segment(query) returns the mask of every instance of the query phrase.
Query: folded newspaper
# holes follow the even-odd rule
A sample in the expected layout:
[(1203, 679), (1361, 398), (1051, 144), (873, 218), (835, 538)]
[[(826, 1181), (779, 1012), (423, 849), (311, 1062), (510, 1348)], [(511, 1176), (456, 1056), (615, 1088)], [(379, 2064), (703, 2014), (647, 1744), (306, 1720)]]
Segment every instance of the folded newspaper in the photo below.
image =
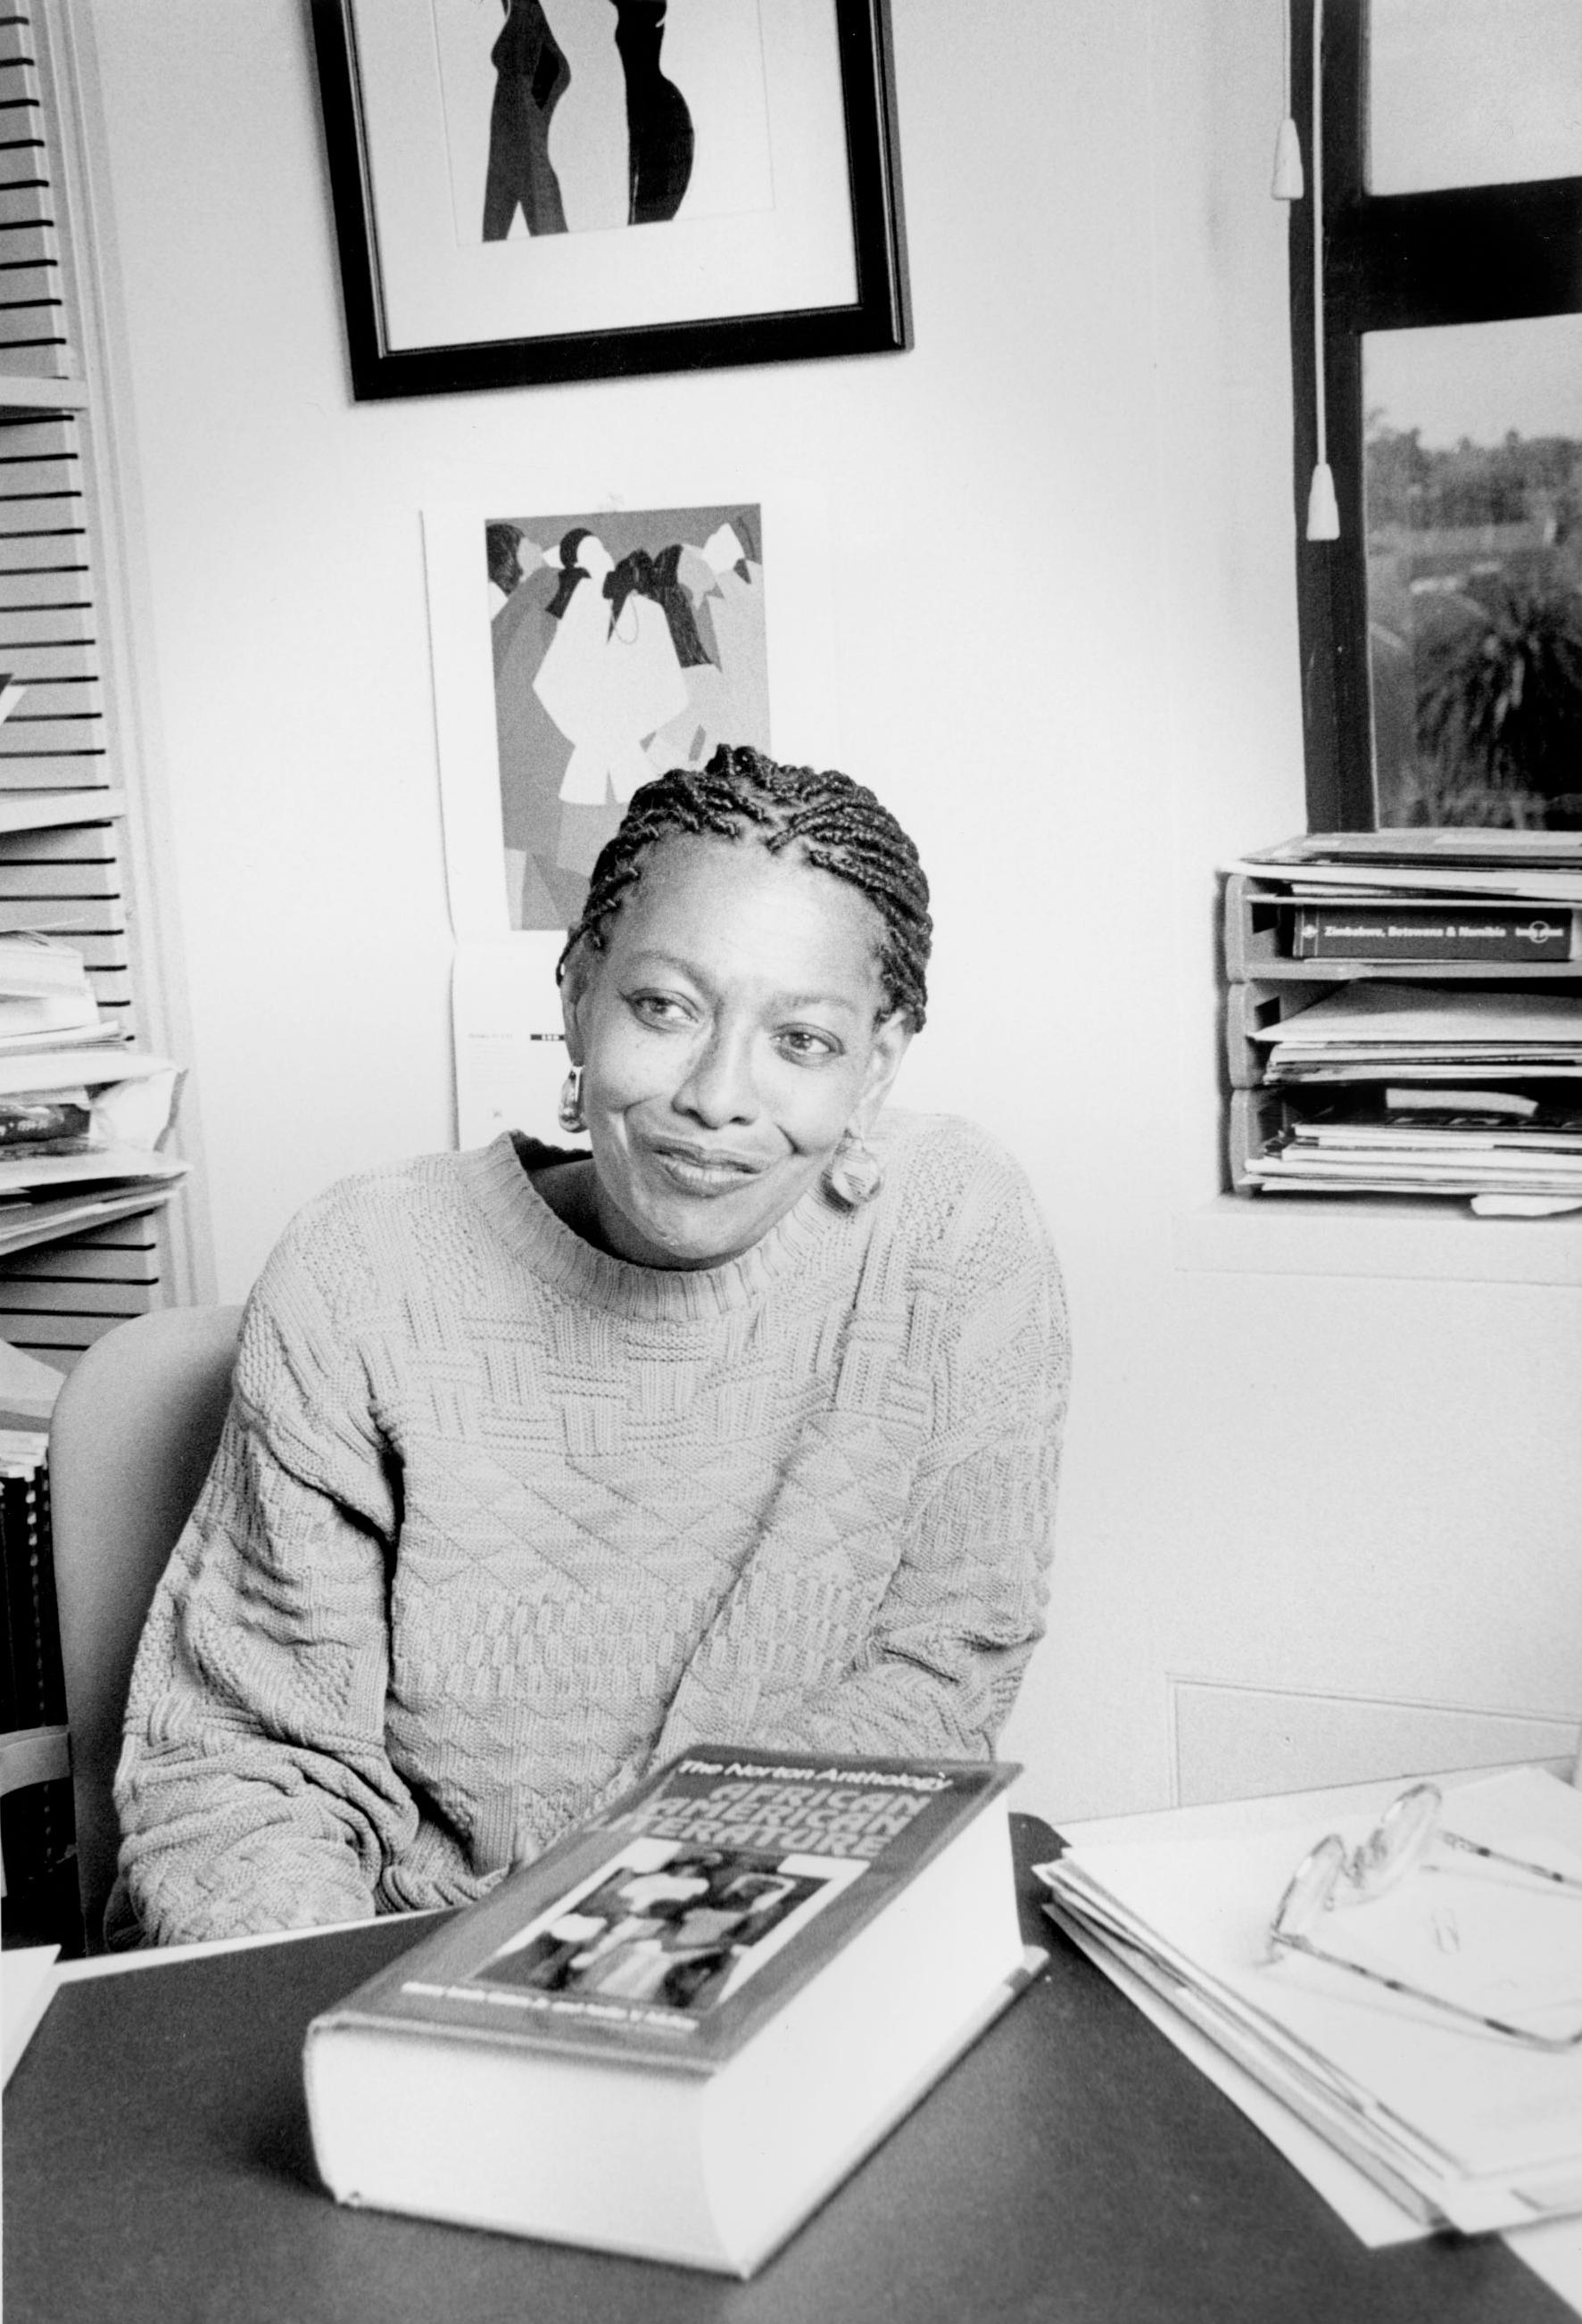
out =
[[(1445, 1795), (1439, 1836), (1389, 1892), (1323, 1914), (1310, 1934), (1328, 1960), (1272, 1945), (1271, 1928), (1297, 1866), (1334, 1831), (1355, 1863), (1378, 1812), (1271, 1823), (1265, 1802), (1252, 1828), (1193, 1837), (1158, 1837), (1163, 1819), (1147, 1818), (1150, 1838), (1080, 1838), (1040, 1874), (1051, 1893), (1050, 1916), (1078, 1932), (1097, 1959), (1117, 1961), (1402, 2206), (1430, 2223), (1480, 2233), (1582, 2212), (1582, 1794), (1540, 1769), (1516, 1769), (1457, 1787)], [(1539, 1870), (1522, 1871), (1457, 1844), (1464, 1841), (1518, 1857)]]

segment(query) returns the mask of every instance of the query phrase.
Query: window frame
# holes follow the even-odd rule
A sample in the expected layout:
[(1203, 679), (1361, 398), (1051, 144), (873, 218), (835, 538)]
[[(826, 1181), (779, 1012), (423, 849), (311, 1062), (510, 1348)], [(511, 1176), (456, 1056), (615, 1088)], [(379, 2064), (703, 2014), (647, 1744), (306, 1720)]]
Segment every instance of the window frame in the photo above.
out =
[(1318, 832), (1378, 828), (1374, 769), (1364, 498), (1363, 334), (1375, 330), (1512, 320), (1582, 310), (1582, 176), (1383, 196), (1367, 191), (1367, 0), (1330, 0), (1324, 15), (1322, 62), (1325, 372), (1328, 454), (1339, 510), (1340, 539), (1311, 543), (1304, 536), (1308, 494), (1317, 455), (1317, 385), (1313, 324), (1312, 0), (1291, 0), (1292, 107), (1307, 162), (1308, 195), (1289, 207), (1298, 610), (1309, 828)]

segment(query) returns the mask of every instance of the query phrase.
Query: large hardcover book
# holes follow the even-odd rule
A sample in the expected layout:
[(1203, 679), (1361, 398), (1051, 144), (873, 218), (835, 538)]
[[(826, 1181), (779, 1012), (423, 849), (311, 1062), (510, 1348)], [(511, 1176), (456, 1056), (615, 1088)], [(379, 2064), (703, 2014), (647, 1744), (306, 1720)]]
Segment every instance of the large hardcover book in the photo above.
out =
[(1004, 1795), (1015, 1766), (798, 1755), (724, 1744), (689, 1749), (574, 1831), (309, 2027), (304, 2070), (319, 2172), (337, 2200), (749, 2275), (890, 2129), (1042, 1965), (1020, 1939)]

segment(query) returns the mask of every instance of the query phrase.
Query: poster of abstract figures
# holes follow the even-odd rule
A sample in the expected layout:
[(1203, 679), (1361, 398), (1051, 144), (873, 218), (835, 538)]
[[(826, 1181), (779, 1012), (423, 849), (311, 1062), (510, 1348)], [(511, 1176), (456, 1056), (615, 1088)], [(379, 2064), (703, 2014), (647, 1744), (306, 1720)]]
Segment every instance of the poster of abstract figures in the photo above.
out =
[(431, 0), (457, 241), (463, 244), (642, 226), (771, 208), (773, 198), (759, 0)]
[(770, 747), (762, 511), (755, 503), (630, 511), (565, 511), (488, 517), (476, 552), (487, 571), (503, 840), (510, 927), (516, 930), (563, 929), (578, 918), (594, 862), (639, 784), (674, 767), (700, 767), (721, 741)]

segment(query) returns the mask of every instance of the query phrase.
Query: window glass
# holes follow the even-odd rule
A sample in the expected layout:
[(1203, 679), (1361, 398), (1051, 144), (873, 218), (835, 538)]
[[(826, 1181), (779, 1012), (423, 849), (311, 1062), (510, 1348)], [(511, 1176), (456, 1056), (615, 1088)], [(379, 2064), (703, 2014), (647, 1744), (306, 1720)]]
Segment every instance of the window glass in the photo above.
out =
[(1380, 826), (1433, 824), (1582, 830), (1582, 314), (1516, 322), (1370, 334), (1364, 338), (1367, 587), (1375, 781)]
[(1582, 174), (1582, 0), (1371, 0), (1368, 21), (1369, 187), (1374, 193), (1385, 194)]

